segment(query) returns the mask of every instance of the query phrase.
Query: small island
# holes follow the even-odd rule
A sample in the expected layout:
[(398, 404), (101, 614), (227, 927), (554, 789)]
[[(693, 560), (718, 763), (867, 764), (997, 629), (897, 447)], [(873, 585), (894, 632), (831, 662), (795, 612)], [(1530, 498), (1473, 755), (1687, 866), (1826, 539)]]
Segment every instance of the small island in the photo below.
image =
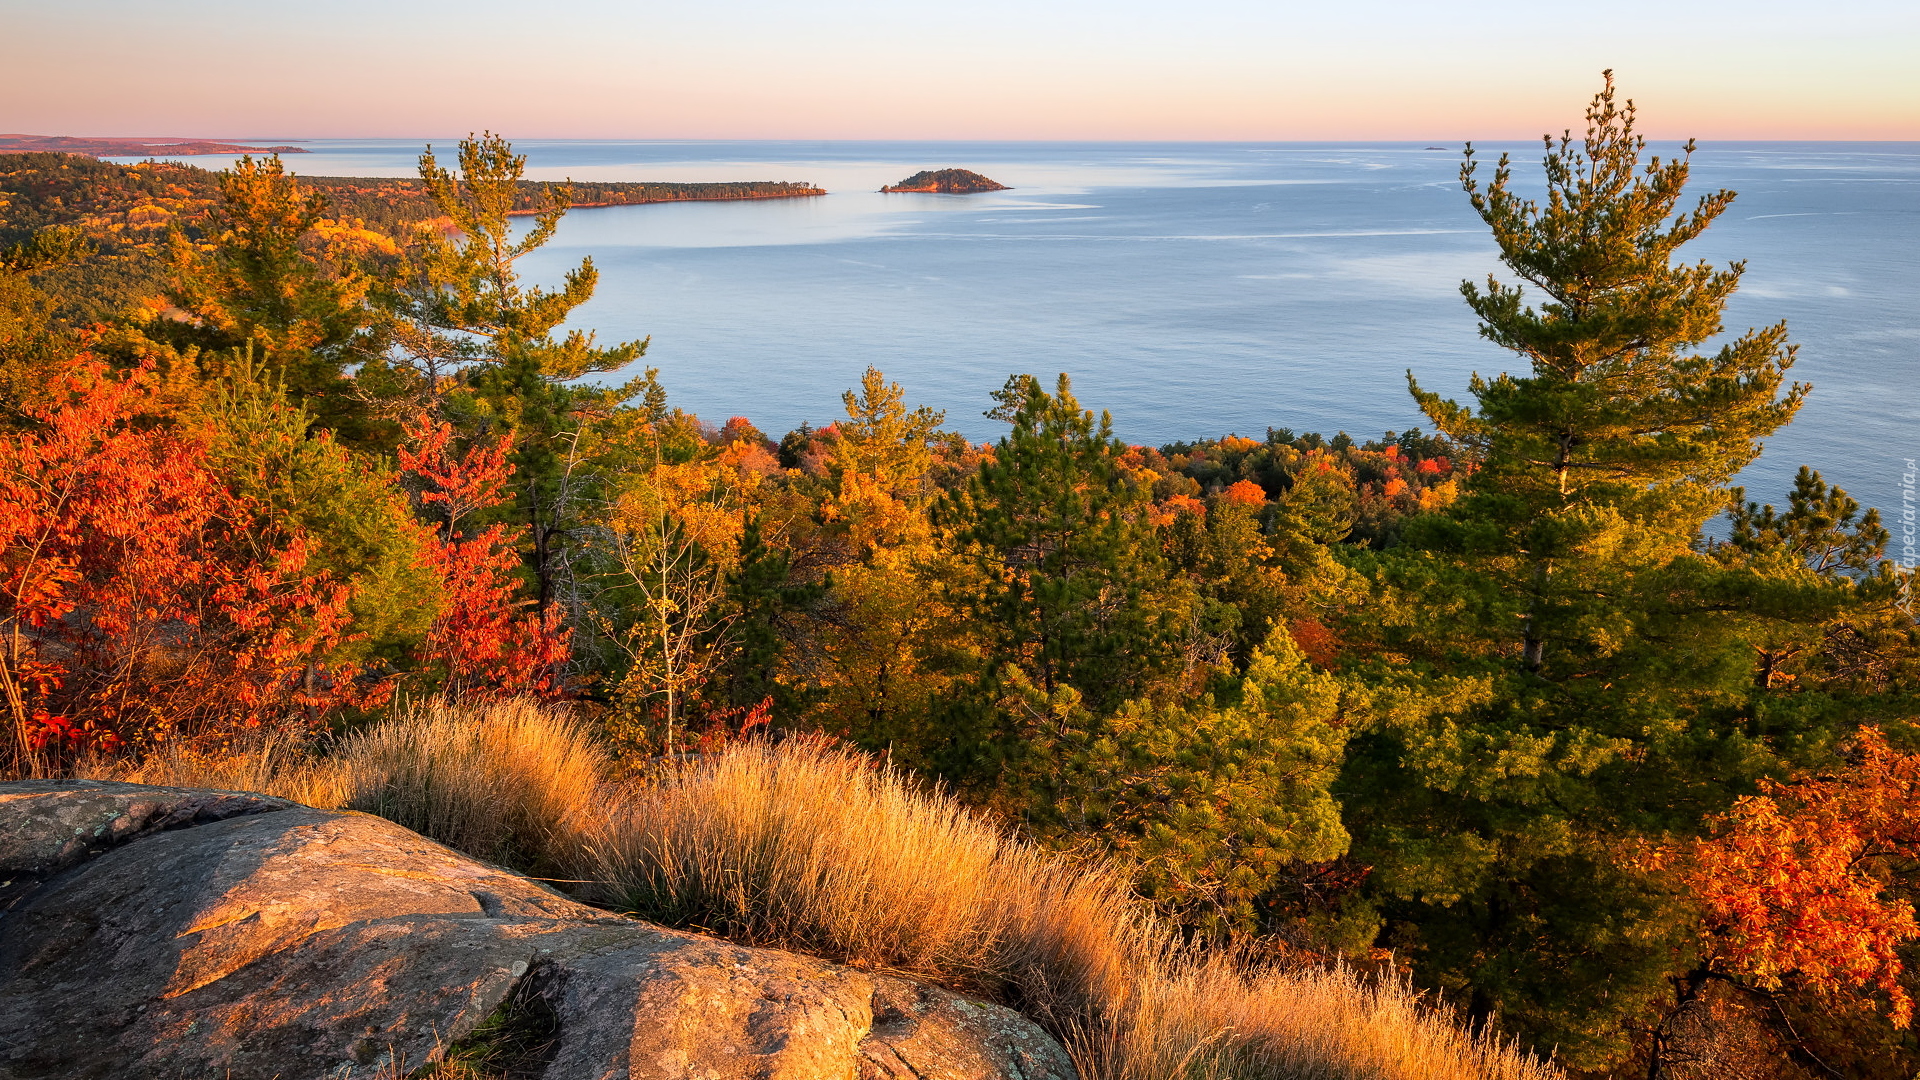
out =
[(881, 188), (884, 193), (918, 192), (954, 194), (966, 194), (1010, 189), (1006, 186), (977, 173), (965, 169), (951, 168), (935, 171), (923, 170), (891, 186)]

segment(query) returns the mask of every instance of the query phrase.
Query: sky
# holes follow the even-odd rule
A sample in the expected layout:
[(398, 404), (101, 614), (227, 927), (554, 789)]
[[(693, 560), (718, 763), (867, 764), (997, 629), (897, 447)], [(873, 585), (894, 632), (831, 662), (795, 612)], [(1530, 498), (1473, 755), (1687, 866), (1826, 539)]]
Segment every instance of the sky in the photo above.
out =
[(444, 137), (484, 128), (520, 138), (708, 139), (1485, 140), (1532, 137), (1571, 116), (1611, 66), (1653, 138), (1920, 140), (1920, 3), (1913, 0), (1618, 0), (1605, 4), (1502, 0), (1444, 3), (1427, 0), (974, 0), (967, 2), (570, 0), (563, 6), (497, 0), (0, 0), (0, 133), (256, 138)]

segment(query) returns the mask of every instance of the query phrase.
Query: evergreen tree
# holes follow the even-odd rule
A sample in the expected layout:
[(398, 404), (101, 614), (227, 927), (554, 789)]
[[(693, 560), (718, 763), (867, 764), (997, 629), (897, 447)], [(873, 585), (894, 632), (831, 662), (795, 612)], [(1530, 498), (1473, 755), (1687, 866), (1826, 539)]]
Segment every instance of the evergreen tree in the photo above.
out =
[(1089, 710), (1072, 687), (1047, 696), (1027, 682), (1010, 684), (1006, 707), (1031, 716), (1028, 755), (1019, 761), (1000, 799), (1040, 838), (1071, 850), (1095, 845), (1120, 857), (1142, 894), (1175, 921), (1215, 935), (1264, 929), (1261, 908), (1292, 868), (1344, 855), (1348, 840), (1331, 787), (1338, 774), (1346, 730), (1346, 689), (1340, 676), (1310, 665), (1284, 630), (1257, 647), (1242, 674), (1221, 673), (1208, 692), (1177, 702), (1129, 701), (1106, 715)]
[(31, 275), (85, 256), (92, 249), (77, 230), (49, 227), (23, 242), (0, 250), (0, 431), (34, 423), (33, 410), (52, 404), (56, 377), (75, 351), (76, 343), (55, 317), (55, 299), (34, 285)]
[(369, 383), (383, 382), (472, 426), (497, 426), (513, 436), (517, 515), (530, 531), (529, 559), (541, 605), (567, 599), (568, 538), (581, 497), (577, 447), (585, 425), (647, 388), (644, 379), (613, 390), (570, 385), (588, 374), (616, 371), (644, 355), (646, 340), (600, 347), (591, 332), (575, 329), (556, 339), (555, 332), (594, 291), (598, 274), (589, 258), (568, 273), (557, 291), (523, 284), (515, 264), (551, 240), (572, 198), (566, 185), (548, 187), (532, 208), (533, 225), (517, 235), (511, 219), (519, 210), (526, 159), (501, 138), (489, 133), (460, 142), (458, 173), (442, 168), (430, 147), (420, 160), (420, 175), (451, 231), (425, 233), (410, 279), (397, 298), (404, 318), (395, 355), (406, 359), (403, 368), (367, 372)]
[(769, 700), (774, 717), (790, 721), (800, 712), (809, 695), (778, 677), (788, 638), (782, 631), (782, 621), (816, 600), (832, 586), (830, 580), (808, 585), (793, 582), (790, 553), (766, 542), (758, 514), (747, 516), (739, 542), (738, 564), (728, 576), (729, 600), (738, 612), (730, 628), (733, 651), (728, 673), (728, 692), (733, 706), (752, 707)]
[(1411, 383), (1416, 400), (1443, 433), (1469, 446), (1480, 463), (1452, 508), (1409, 520), (1398, 549), (1350, 556), (1378, 585), (1367, 617), (1374, 719), (1352, 743), (1343, 787), (1358, 860), (1375, 866), (1368, 893), (1386, 921), (1386, 941), (1413, 952), (1427, 978), (1465, 995), (1477, 1018), (1499, 1017), (1580, 1068), (1602, 1068), (1626, 1055), (1676, 967), (1687, 967), (1687, 899), (1633, 858), (1645, 838), (1688, 830), (1796, 754), (1820, 754), (1837, 736), (1832, 723), (1752, 709), (1751, 616), (1768, 582), (1729, 570), (1703, 551), (1702, 526), (1729, 503), (1728, 480), (1759, 453), (1759, 440), (1792, 418), (1807, 388), (1782, 384), (1794, 356), (1783, 324), (1749, 331), (1707, 352), (1744, 267), (1676, 264), (1674, 254), (1726, 209), (1734, 194), (1722, 190), (1677, 213), (1689, 157), (1643, 165), (1632, 105), (1617, 106), (1611, 76), (1588, 110), (1585, 138), (1547, 138), (1545, 205), (1518, 196), (1506, 157), (1482, 187), (1469, 148), (1461, 182), (1520, 282), (1462, 286), (1484, 336), (1526, 358), (1525, 373), (1471, 381), (1476, 404), (1466, 408)]
[(332, 218), (326, 196), (300, 186), (275, 154), (259, 160), (246, 156), (217, 176), (221, 196), (206, 244), (194, 243), (176, 228), (170, 235), (171, 278), (165, 297), (192, 319), (153, 323), (152, 329), (182, 345), (199, 346), (203, 357), (216, 361), (243, 345), (254, 350), (277, 370), (292, 401), (314, 414), (317, 424), (359, 442), (378, 436), (346, 374), (349, 367), (377, 356), (384, 341), (371, 297), (382, 276), (376, 260), (398, 254), (391, 238)]
[(1844, 490), (1827, 484), (1818, 472), (1803, 466), (1799, 471), (1786, 510), (1744, 501), (1744, 489), (1735, 488), (1729, 540), (1715, 549), (1725, 563), (1775, 584), (1754, 606), (1755, 624), (1751, 639), (1755, 653), (1754, 684), (1761, 690), (1783, 687), (1804, 675), (1820, 679), (1828, 644), (1842, 648), (1853, 643), (1878, 608), (1890, 607), (1897, 594), (1890, 567), (1880, 568), (1889, 533), (1880, 525), (1878, 510), (1862, 510)]
[(1011, 430), (964, 489), (944, 499), (935, 516), (957, 569), (948, 592), (956, 611), (976, 628), (985, 662), (976, 695), (958, 704), (947, 757), (962, 773), (986, 768), (1018, 750), (1026, 735), (1019, 720), (996, 704), (1009, 679), (1030, 682), (1046, 698), (1071, 687), (1097, 713), (1160, 689), (1159, 678), (1179, 671), (1178, 633), (1193, 602), (1185, 582), (1168, 576), (1156, 536), (1143, 511), (1145, 496), (1116, 466), (1126, 448), (1111, 436), (1111, 418), (1082, 410), (1064, 373), (1052, 395), (1029, 379)]
[(1459, 516), (1491, 528), (1482, 565), (1523, 601), (1517, 616), (1523, 665), (1540, 671), (1549, 645), (1578, 649), (1590, 632), (1581, 625), (1581, 604), (1595, 586), (1581, 571), (1592, 550), (1639, 550), (1656, 562), (1688, 549), (1700, 525), (1725, 505), (1724, 485), (1759, 453), (1759, 440), (1793, 418), (1807, 387), (1779, 388), (1794, 356), (1784, 323), (1750, 331), (1709, 354), (1691, 351), (1723, 331), (1722, 309), (1744, 273), (1744, 263), (1676, 265), (1676, 249), (1701, 234), (1733, 201), (1733, 191), (1704, 195), (1690, 212), (1674, 213), (1690, 170), (1691, 141), (1680, 159), (1639, 164), (1646, 142), (1634, 133), (1634, 106), (1617, 107), (1611, 73), (1589, 109), (1584, 140), (1547, 138), (1545, 207), (1514, 192), (1509, 157), (1502, 155), (1491, 184), (1481, 187), (1470, 145), (1461, 184), (1521, 283), (1462, 284), (1484, 337), (1525, 357), (1530, 373), (1471, 380), (1477, 407), (1465, 408), (1409, 382), (1418, 403), (1440, 431), (1477, 450), (1481, 464)]

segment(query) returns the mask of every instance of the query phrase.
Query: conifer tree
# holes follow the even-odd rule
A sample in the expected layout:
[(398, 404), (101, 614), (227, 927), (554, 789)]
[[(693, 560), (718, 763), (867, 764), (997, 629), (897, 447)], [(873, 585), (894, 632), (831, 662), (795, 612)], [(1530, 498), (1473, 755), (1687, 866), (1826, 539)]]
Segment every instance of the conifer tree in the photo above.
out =
[(1720, 190), (1679, 211), (1691, 155), (1645, 163), (1631, 104), (1617, 105), (1611, 75), (1588, 109), (1585, 137), (1547, 138), (1545, 202), (1520, 197), (1506, 157), (1482, 186), (1469, 148), (1461, 183), (1520, 283), (1463, 284), (1484, 336), (1525, 358), (1522, 372), (1472, 380), (1473, 406), (1460, 406), (1410, 381), (1416, 400), (1441, 431), (1471, 448), (1480, 463), (1448, 511), (1410, 519), (1395, 550), (1350, 556), (1376, 583), (1375, 605), (1350, 633), (1373, 635), (1358, 667), (1372, 685), (1374, 718), (1351, 743), (1342, 787), (1357, 860), (1374, 867), (1367, 891), (1386, 922), (1386, 938), (1412, 953), (1426, 978), (1463, 992), (1476, 1018), (1499, 1017), (1580, 1069), (1603, 1068), (1627, 1055), (1674, 970), (1688, 967), (1689, 912), (1686, 897), (1631, 858), (1646, 837), (1684, 831), (1796, 755), (1819, 754), (1841, 733), (1830, 720), (1751, 711), (1753, 614), (1771, 582), (1730, 570), (1706, 553), (1701, 527), (1730, 503), (1729, 480), (1759, 453), (1759, 441), (1792, 417), (1807, 389), (1783, 384), (1794, 355), (1783, 324), (1748, 331), (1715, 348), (1701, 348), (1722, 333), (1722, 309), (1745, 267), (1678, 263), (1674, 255), (1728, 207), (1734, 193)]
[(55, 299), (32, 284), (31, 275), (90, 254), (91, 246), (75, 228), (52, 228), (42, 230), (26, 241), (0, 250), (0, 431), (30, 423), (34, 408), (51, 404), (56, 377), (75, 350), (76, 343), (54, 317)]
[(956, 694), (941, 725), (948, 742), (934, 757), (949, 777), (961, 782), (998, 783), (1003, 762), (1026, 753), (1028, 715), (1010, 702), (1034, 692), (1047, 701), (1069, 691), (1075, 704), (1103, 714), (1129, 698), (1147, 697), (1181, 667), (1178, 635), (1194, 602), (1188, 582), (1168, 575), (1153, 528), (1144, 513), (1145, 495), (1117, 467), (1125, 447), (1111, 436), (1111, 419), (1082, 409), (1064, 373), (1051, 395), (1032, 379), (1008, 385), (1024, 393), (1009, 431), (965, 488), (941, 501), (935, 519), (953, 563), (946, 594), (957, 615), (975, 629), (982, 665), (970, 692)]
[(1172, 633), (1185, 597), (1176, 598), (1161, 561), (1156, 535), (1140, 510), (1145, 497), (1120, 474), (1116, 461), (1126, 448), (1111, 436), (1111, 417), (1082, 410), (1064, 373), (1052, 395), (1031, 381), (1008, 434), (996, 446), (994, 459), (940, 508), (939, 519), (950, 531), (950, 545), (972, 572), (962, 603), (996, 641), (990, 653), (1020, 665), (1047, 694), (1070, 684), (1092, 701), (1111, 705), (1141, 690), (1156, 672), (1170, 665)]
[(1795, 355), (1783, 323), (1750, 331), (1709, 353), (1692, 351), (1723, 331), (1722, 311), (1746, 267), (1674, 264), (1676, 249), (1700, 235), (1734, 200), (1727, 189), (1700, 198), (1691, 211), (1676, 213), (1695, 144), (1678, 159), (1640, 163), (1646, 140), (1634, 132), (1634, 105), (1617, 106), (1611, 72), (1591, 104), (1584, 139), (1547, 137), (1545, 206), (1515, 192), (1509, 158), (1503, 154), (1491, 183), (1481, 187), (1471, 145), (1460, 178), (1474, 208), (1490, 227), (1504, 262), (1522, 281), (1461, 285), (1485, 337), (1525, 358), (1529, 372), (1471, 381), (1477, 407), (1465, 408), (1409, 381), (1417, 402), (1440, 431), (1478, 450), (1481, 462), (1462, 515), (1492, 527), (1487, 567), (1522, 601), (1517, 616), (1523, 665), (1540, 671), (1550, 644), (1577, 649), (1583, 636), (1579, 604), (1595, 585), (1582, 571), (1586, 553), (1628, 538), (1655, 560), (1686, 550), (1699, 527), (1725, 505), (1724, 485), (1759, 453), (1759, 440), (1792, 419), (1808, 388), (1779, 389)]
[(526, 161), (502, 138), (488, 133), (461, 141), (458, 173), (442, 167), (430, 147), (420, 160), (420, 176), (452, 231), (424, 233), (411, 278), (398, 297), (404, 318), (396, 353), (410, 362), (399, 383), (441, 411), (455, 415), (467, 425), (495, 425), (513, 437), (518, 515), (529, 528), (529, 558), (542, 606), (562, 599), (567, 537), (577, 507), (580, 479), (570, 467), (584, 423), (647, 389), (643, 379), (609, 390), (570, 385), (589, 374), (616, 371), (644, 355), (646, 340), (599, 346), (592, 332), (575, 329), (556, 339), (557, 329), (593, 294), (598, 274), (589, 257), (568, 273), (557, 291), (522, 283), (516, 263), (551, 240), (572, 198), (566, 185), (549, 185), (534, 202), (532, 226), (516, 236), (511, 217), (519, 212)]
[(218, 175), (221, 196), (209, 242), (197, 245), (177, 229), (169, 235), (171, 276), (166, 299), (193, 318), (153, 324), (178, 344), (200, 346), (203, 364), (230, 355), (226, 350), (242, 346), (256, 350), (278, 374), (293, 402), (314, 413), (318, 425), (358, 442), (376, 436), (346, 374), (349, 367), (376, 357), (385, 340), (371, 299), (382, 278), (376, 260), (398, 254), (394, 242), (382, 234), (334, 219), (324, 194), (302, 187), (274, 154), (255, 161), (249, 154)]

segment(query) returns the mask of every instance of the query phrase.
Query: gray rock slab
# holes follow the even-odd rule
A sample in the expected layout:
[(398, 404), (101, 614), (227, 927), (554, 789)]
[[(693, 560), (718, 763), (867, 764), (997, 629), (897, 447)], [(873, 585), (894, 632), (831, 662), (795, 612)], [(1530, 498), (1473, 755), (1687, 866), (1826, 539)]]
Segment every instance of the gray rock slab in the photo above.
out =
[(394, 1077), (435, 1060), (531, 978), (558, 1021), (543, 1073), (548, 1080), (1073, 1080), (1068, 1056), (1046, 1032), (1011, 1010), (911, 980), (867, 973), (802, 955), (742, 946), (616, 916), (579, 904), (530, 879), (476, 861), (375, 816), (314, 810), (258, 796), (76, 782), (0, 784), (0, 865), (19, 882), (0, 904), (0, 1078), (291, 1080)]

